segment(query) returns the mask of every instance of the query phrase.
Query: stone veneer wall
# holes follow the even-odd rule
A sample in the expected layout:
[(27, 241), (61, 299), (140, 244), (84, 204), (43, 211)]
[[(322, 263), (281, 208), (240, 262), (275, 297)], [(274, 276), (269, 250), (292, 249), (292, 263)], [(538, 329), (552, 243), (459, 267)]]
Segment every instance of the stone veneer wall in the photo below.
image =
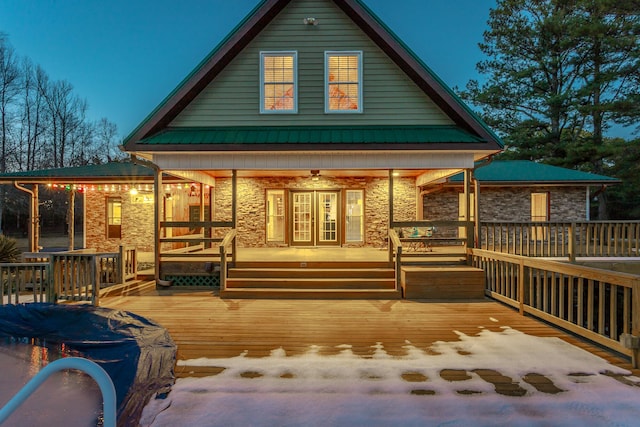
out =
[[(349, 246), (362, 246), (385, 247), (388, 233), (388, 178), (362, 177), (336, 178), (323, 175), (318, 181), (312, 181), (306, 177), (298, 177), (238, 178), (238, 202), (237, 213), (238, 245), (242, 247), (258, 247), (281, 246), (282, 243), (266, 242), (266, 206), (265, 199), (267, 190), (287, 189), (326, 190), (364, 189), (365, 219), (365, 242), (359, 245), (349, 244)], [(395, 178), (394, 183), (394, 219), (399, 220), (414, 220), (416, 215), (416, 194), (414, 178)], [(231, 221), (231, 179), (216, 178), (214, 221)]]
[[(134, 246), (141, 251), (154, 251), (154, 204), (132, 204), (131, 196), (127, 191), (111, 192), (90, 191), (86, 193), (85, 215), (86, 219), (86, 247), (95, 249), (99, 252), (117, 252), (120, 245)], [(120, 197), (122, 202), (122, 230), (120, 239), (106, 239), (106, 202), (108, 197)]]
[[(586, 188), (580, 187), (480, 187), (480, 221), (504, 221), (527, 222), (531, 220), (531, 193), (549, 192), (550, 210), (550, 221), (582, 221), (587, 219), (586, 206)], [(423, 199), (424, 220), (458, 220), (458, 194), (463, 190), (452, 188), (447, 188), (441, 191), (425, 195)]]

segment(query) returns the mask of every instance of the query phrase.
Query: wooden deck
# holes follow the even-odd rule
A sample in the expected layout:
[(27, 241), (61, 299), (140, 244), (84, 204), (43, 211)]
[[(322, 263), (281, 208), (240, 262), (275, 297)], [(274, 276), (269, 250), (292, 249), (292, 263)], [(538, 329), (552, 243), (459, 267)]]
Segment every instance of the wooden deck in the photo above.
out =
[[(494, 301), (486, 300), (471, 302), (431, 302), (400, 300), (389, 301), (359, 300), (223, 300), (209, 290), (168, 290), (148, 291), (138, 296), (118, 296), (101, 298), (101, 306), (130, 311), (156, 321), (167, 329), (178, 346), (178, 360), (202, 358), (225, 358), (237, 356), (246, 352), (246, 357), (267, 357), (272, 350), (283, 348), (288, 355), (304, 354), (313, 346), (317, 346), (321, 354), (337, 354), (342, 350), (341, 345), (351, 345), (354, 353), (364, 357), (371, 356), (380, 342), (389, 355), (398, 356), (405, 354), (407, 342), (426, 351), (435, 341), (458, 341), (457, 331), (474, 336), (483, 328), (498, 332), (504, 327), (510, 327), (527, 334), (543, 337), (557, 337), (599, 356), (620, 367), (631, 370), (629, 361), (536, 320), (521, 316), (514, 310)], [(215, 374), (211, 367), (176, 366), (177, 376), (197, 376)]]

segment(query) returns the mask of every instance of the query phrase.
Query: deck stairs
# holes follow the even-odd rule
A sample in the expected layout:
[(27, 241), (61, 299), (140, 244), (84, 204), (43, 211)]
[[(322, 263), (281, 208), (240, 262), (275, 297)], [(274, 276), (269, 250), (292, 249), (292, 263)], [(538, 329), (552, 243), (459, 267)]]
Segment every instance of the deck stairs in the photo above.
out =
[(228, 270), (226, 286), (219, 294), (224, 298), (247, 298), (310, 299), (381, 299), (388, 300), (401, 298), (401, 291), (396, 289), (394, 268), (386, 262), (342, 262), (338, 261), (324, 262), (292, 262), (240, 262)]

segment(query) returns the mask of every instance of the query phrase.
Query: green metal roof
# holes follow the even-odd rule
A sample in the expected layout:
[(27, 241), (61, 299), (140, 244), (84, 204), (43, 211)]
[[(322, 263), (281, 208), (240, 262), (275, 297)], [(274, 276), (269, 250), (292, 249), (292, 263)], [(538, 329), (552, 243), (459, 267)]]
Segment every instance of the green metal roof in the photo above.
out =
[(230, 144), (408, 144), (431, 143), (473, 143), (484, 142), (482, 139), (454, 126), (334, 126), (330, 127), (322, 126), (303, 127), (299, 126), (271, 126), (267, 127), (227, 127), (205, 128), (175, 128), (167, 130), (141, 141), (141, 144), (156, 145), (172, 144), (183, 145), (211, 144), (215, 145)]
[(141, 165), (130, 163), (122, 163), (113, 162), (104, 164), (38, 170), (0, 174), (0, 182), (10, 182), (17, 181), (21, 182), (30, 181), (58, 180), (95, 180), (122, 181), (146, 178), (153, 178), (154, 174), (153, 170)]
[[(530, 161), (520, 160), (514, 161), (494, 161), (485, 166), (478, 167), (474, 172), (474, 177), (482, 183), (579, 183), (583, 184), (594, 183), (604, 184), (607, 183), (620, 183), (618, 179), (601, 175), (570, 169)], [(454, 183), (463, 182), (463, 174), (461, 173), (451, 177), (449, 181)]]

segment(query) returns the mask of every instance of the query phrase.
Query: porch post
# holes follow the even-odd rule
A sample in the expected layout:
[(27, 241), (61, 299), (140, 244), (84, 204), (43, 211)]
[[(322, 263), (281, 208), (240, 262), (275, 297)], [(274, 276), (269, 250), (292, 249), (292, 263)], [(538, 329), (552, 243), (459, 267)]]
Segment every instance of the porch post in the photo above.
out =
[(474, 177), (473, 181), (474, 183), (474, 237), (474, 248), (482, 248), (482, 244), (480, 240), (481, 239), (480, 234), (480, 200), (480, 182)]
[(391, 168), (388, 172), (389, 180), (388, 178), (389, 187), (388, 191), (389, 205), (389, 224), (388, 228), (391, 229), (394, 222), (394, 186), (393, 171)]
[[(237, 170), (234, 169), (232, 172), (232, 223), (233, 229), (237, 231)], [(237, 237), (233, 239), (232, 246), (232, 266), (235, 266), (236, 261), (237, 247)]]
[(67, 198), (69, 198), (68, 207), (67, 220), (68, 218), (68, 231), (67, 229), (69, 235), (68, 240), (68, 247), (69, 251), (73, 251), (75, 245), (74, 239), (75, 229), (74, 225), (75, 221), (75, 191), (72, 187)]
[[(464, 217), (466, 234), (466, 247), (469, 248), (473, 247), (473, 237), (472, 229), (469, 225), (471, 208), (470, 195), (470, 186), (472, 174), (472, 169), (464, 169), (464, 189), (465, 209), (465, 213)], [(467, 263), (470, 264), (471, 260), (467, 255)]]
[(154, 217), (154, 238), (155, 242), (154, 249), (154, 273), (156, 281), (160, 279), (160, 258), (161, 244), (160, 240), (161, 236), (161, 231), (160, 222), (163, 202), (162, 185), (162, 171), (156, 168), (154, 178), (154, 198), (155, 202)]
[(30, 252), (39, 252), (39, 236), (40, 232), (39, 213), (39, 188), (38, 184), (33, 184), (32, 208), (30, 218), (30, 229), (29, 233), (30, 243)]
[[(199, 188), (200, 199), (199, 220), (201, 221), (205, 221), (204, 213), (205, 209), (205, 196), (204, 192), (205, 188), (204, 183), (200, 183), (199, 185), (200, 189)], [(203, 235), (204, 233), (204, 226), (202, 229)]]

